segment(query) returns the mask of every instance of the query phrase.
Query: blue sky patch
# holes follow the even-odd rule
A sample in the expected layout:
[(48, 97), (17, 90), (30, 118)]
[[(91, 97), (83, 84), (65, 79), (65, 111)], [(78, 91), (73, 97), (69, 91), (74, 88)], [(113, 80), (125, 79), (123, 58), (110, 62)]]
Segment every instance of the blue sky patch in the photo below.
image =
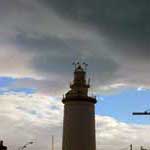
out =
[[(111, 116), (121, 121), (129, 123), (148, 124), (150, 123), (150, 116), (134, 116), (133, 117), (132, 112), (146, 111), (144, 110), (150, 109), (149, 100), (150, 95), (150, 91), (148, 90), (139, 91), (136, 89), (129, 89), (127, 90), (121, 91), (120, 93), (116, 93), (111, 95), (104, 96), (102, 95), (96, 97), (99, 99), (97, 104), (96, 107), (96, 113), (102, 115)], [(100, 100), (101, 99), (103, 100)]]
[(16, 81), (16, 79), (15, 78), (7, 77), (0, 77), (0, 87), (4, 87), (8, 86)]
[(28, 94), (32, 94), (36, 92), (36, 89), (34, 88), (29, 88), (31, 87), (27, 88), (14, 88), (16, 87), (12, 88), (11, 86), (13, 83), (17, 81), (17, 79), (16, 78), (8, 77), (0, 77), (0, 95), (2, 95), (9, 92), (22, 93)]

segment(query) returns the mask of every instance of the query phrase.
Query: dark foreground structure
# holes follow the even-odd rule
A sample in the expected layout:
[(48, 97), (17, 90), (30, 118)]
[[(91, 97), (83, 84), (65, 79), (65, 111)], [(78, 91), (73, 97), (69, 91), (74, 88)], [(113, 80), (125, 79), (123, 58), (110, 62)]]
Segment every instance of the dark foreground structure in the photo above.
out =
[(76, 64), (75, 65), (74, 78), (73, 82), (70, 86), (71, 90), (67, 92), (65, 96), (62, 101), (64, 105), (64, 112), (63, 133), (63, 141), (62, 150), (96, 150), (95, 128), (95, 108), (96, 98), (90, 97), (88, 95), (88, 89), (90, 86), (88, 82), (87, 84), (86, 77), (86, 65), (84, 64), (82, 65), (78, 63)]
[(0, 141), (0, 150), (7, 150), (7, 147), (3, 145), (3, 141)]

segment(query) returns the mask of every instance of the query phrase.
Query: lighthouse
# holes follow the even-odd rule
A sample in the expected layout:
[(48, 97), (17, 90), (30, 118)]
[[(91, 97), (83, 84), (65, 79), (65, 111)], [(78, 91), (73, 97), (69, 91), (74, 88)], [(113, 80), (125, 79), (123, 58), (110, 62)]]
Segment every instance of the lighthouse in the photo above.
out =
[(64, 110), (63, 131), (63, 135), (62, 150), (96, 150), (95, 128), (95, 109), (96, 99), (97, 98), (88, 96), (88, 90), (90, 87), (89, 79), (87, 83), (86, 76), (86, 72), (87, 64), (83, 63), (83, 64), (78, 63), (74, 63), (75, 67), (74, 74), (74, 79), (72, 83), (70, 85), (70, 89), (64, 96), (62, 101), (64, 105)]

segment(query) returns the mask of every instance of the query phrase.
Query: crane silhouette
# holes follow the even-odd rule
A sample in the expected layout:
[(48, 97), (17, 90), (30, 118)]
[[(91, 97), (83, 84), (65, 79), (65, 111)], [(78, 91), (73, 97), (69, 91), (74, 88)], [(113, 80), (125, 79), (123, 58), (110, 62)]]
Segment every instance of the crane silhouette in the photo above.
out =
[(132, 115), (150, 115), (150, 109), (147, 109), (149, 110), (145, 110), (144, 112), (133, 112)]

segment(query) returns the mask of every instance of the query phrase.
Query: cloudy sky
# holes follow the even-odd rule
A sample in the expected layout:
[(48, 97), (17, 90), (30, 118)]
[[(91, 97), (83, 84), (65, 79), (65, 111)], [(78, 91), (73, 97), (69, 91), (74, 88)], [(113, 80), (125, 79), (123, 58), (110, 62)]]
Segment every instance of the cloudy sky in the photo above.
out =
[(150, 81), (149, 77), (150, 71), (150, 1), (146, 0), (138, 0), (134, 1), (128, 0), (30, 0), (0, 0), (0, 98), (0, 138), (5, 140), (6, 145), (11, 149), (17, 149), (28, 141), (32, 140), (36, 142), (27, 148), (33, 150), (50, 149), (51, 143), (51, 136), (55, 135), (55, 146), (56, 150), (61, 150), (63, 107), (61, 103), (62, 96), (69, 88), (69, 83), (73, 77), (73, 69), (72, 62), (75, 61), (87, 62), (89, 64), (88, 71), (88, 76), (92, 79), (90, 94), (96, 95), (98, 100), (96, 107), (96, 122), (97, 150), (104, 150), (113, 149), (118, 150), (127, 148), (132, 142), (137, 150), (140, 145), (150, 146), (148, 130), (150, 132), (149, 117), (132, 116), (132, 111), (143, 111), (150, 108), (149, 102), (150, 94)]

